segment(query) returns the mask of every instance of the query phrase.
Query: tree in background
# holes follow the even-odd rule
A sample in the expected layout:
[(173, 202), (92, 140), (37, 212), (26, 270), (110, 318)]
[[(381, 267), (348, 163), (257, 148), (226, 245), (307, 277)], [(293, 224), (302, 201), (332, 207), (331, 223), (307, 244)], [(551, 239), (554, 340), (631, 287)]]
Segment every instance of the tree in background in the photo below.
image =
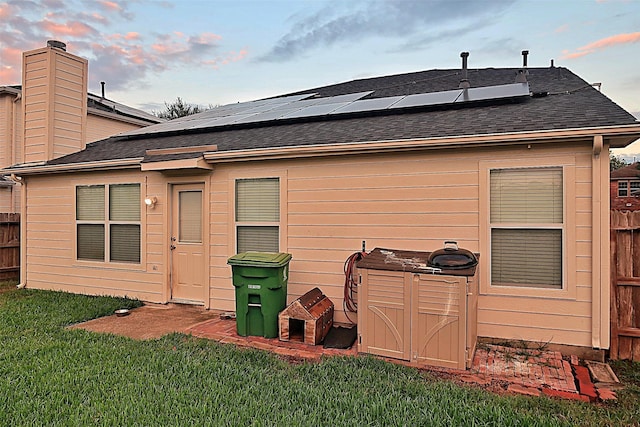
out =
[(616, 170), (626, 166), (629, 165), (621, 158), (622, 157), (616, 156), (610, 151), (609, 150), (610, 158), (610, 171)]
[(171, 103), (167, 103), (165, 100), (165, 110), (158, 112), (153, 111), (152, 113), (159, 118), (163, 118), (168, 120), (172, 120), (177, 118), (191, 115), (199, 113), (205, 110), (200, 107), (201, 106), (186, 103), (178, 96), (175, 101)]

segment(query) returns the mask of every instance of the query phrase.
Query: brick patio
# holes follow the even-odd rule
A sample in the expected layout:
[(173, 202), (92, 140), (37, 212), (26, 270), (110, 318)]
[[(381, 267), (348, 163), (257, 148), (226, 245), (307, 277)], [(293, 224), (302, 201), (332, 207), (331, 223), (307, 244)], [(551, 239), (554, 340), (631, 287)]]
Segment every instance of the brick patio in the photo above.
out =
[(514, 348), (495, 345), (487, 345), (483, 344), (476, 350), (471, 371), (481, 376), (504, 380), (512, 384), (532, 388), (539, 388), (546, 387), (556, 390), (571, 393), (578, 393), (570, 363), (562, 359), (562, 353), (555, 351), (544, 351), (529, 349)]
[(350, 349), (345, 350), (341, 349), (326, 349), (321, 345), (310, 345), (293, 339), (290, 341), (281, 341), (276, 338), (267, 338), (255, 336), (239, 336), (236, 331), (236, 321), (232, 319), (215, 318), (195, 325), (187, 329), (185, 333), (190, 334), (196, 337), (210, 339), (224, 343), (228, 343), (243, 347), (251, 347), (272, 352), (291, 359), (310, 360), (318, 359), (322, 356), (337, 355), (354, 356), (358, 353), (355, 345)]
[[(249, 347), (271, 352), (294, 362), (319, 359), (323, 356), (357, 356), (357, 346), (347, 349), (326, 349), (321, 345), (310, 345), (302, 342), (302, 338), (285, 342), (278, 339), (253, 336), (238, 336), (235, 319), (225, 318), (223, 311), (205, 310), (201, 307), (172, 304), (164, 305), (149, 304), (131, 311), (131, 315), (124, 317), (108, 316), (70, 327), (123, 335), (138, 339), (154, 339), (171, 332), (180, 332), (201, 338), (209, 339), (242, 347)], [(419, 368), (437, 372), (445, 372), (454, 379), (483, 387), (492, 387), (499, 383), (502, 390), (514, 393), (536, 396), (543, 394), (551, 396), (585, 401), (594, 400), (594, 390), (589, 376), (579, 365), (576, 357), (574, 365), (563, 359), (561, 352), (507, 347), (483, 343), (478, 346), (470, 369), (465, 371), (425, 366)], [(615, 399), (615, 393), (607, 389), (597, 389), (600, 399)], [(412, 366), (409, 362), (386, 358), (382, 358), (387, 361)], [(583, 373), (579, 377), (580, 387), (576, 385), (574, 372)]]

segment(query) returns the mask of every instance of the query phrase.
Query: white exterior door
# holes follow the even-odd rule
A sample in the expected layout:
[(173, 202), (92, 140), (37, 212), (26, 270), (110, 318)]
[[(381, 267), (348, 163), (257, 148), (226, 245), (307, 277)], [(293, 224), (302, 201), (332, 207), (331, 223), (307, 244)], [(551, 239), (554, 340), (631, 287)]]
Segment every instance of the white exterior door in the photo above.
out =
[(173, 185), (172, 198), (171, 260), (171, 301), (196, 304), (203, 304), (207, 293), (205, 249), (205, 240), (203, 223), (204, 215), (204, 188), (203, 184)]

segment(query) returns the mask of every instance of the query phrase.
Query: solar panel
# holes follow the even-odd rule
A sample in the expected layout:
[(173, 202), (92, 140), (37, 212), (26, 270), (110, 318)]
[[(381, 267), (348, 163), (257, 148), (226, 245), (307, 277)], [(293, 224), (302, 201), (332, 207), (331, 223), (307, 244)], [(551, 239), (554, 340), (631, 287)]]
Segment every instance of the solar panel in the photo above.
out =
[(236, 114), (238, 115), (233, 115), (222, 117), (217, 118), (210, 122), (198, 123), (195, 125), (189, 127), (185, 129), (194, 129), (214, 127), (227, 125), (235, 123), (240, 120), (244, 118), (252, 116), (252, 114)]
[(522, 97), (529, 96), (529, 84), (520, 83), (416, 94), (367, 99), (362, 99), (374, 91), (366, 91), (335, 96), (314, 98), (315, 93), (288, 96), (227, 105), (214, 108), (198, 114), (127, 132), (120, 135), (137, 135), (189, 129), (202, 129), (234, 124), (242, 124), (310, 117), (332, 116), (359, 112), (378, 111), (456, 104), (461, 103)]
[(405, 96), (394, 96), (392, 97), (378, 98), (355, 101), (333, 111), (329, 114), (338, 114), (360, 112), (370, 111), (383, 110), (388, 108), (401, 99), (405, 98)]
[(245, 123), (260, 122), (279, 119), (281, 117), (292, 112), (297, 111), (301, 109), (298, 105), (294, 105), (298, 103), (292, 103), (264, 112), (248, 116), (237, 121), (236, 123)]
[(388, 108), (394, 109), (397, 108), (404, 108), (415, 107), (430, 106), (446, 104), (452, 104), (460, 96), (462, 89), (454, 90), (440, 92), (436, 92), (417, 94), (409, 95), (405, 97)]
[(485, 87), (471, 88), (465, 90), (459, 98), (455, 101), (456, 103), (465, 102), (473, 102), (487, 100), (511, 98), (529, 96), (530, 92), (528, 82), (523, 83), (518, 83)]
[(365, 92), (360, 92), (335, 96), (322, 98), (315, 98), (318, 102), (318, 104), (330, 104), (346, 102), (352, 102), (364, 97), (374, 92), (372, 91), (363, 91)]
[(327, 115), (338, 108), (342, 107), (349, 104), (349, 102), (344, 102), (340, 103), (326, 104), (316, 105), (310, 106), (306, 108), (292, 112), (281, 117), (281, 119), (285, 119), (307, 117), (311, 117)]

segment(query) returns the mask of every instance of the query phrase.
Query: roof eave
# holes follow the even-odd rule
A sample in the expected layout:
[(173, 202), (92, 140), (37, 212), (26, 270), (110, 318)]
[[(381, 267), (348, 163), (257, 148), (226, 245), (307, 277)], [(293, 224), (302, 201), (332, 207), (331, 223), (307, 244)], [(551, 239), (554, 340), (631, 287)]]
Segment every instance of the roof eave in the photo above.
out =
[(100, 161), (47, 165), (18, 165), (7, 168), (1, 170), (0, 173), (5, 174), (14, 174), (23, 176), (45, 174), (71, 172), (99, 171), (106, 170), (135, 169), (140, 169), (140, 164), (144, 157), (137, 157), (139, 158), (121, 159)]
[(392, 150), (397, 151), (432, 149), (462, 146), (468, 147), (477, 146), (503, 145), (527, 143), (541, 143), (559, 139), (567, 140), (584, 139), (592, 138), (600, 134), (611, 147), (623, 147), (640, 138), (640, 124), (631, 125), (554, 130), (535, 131), (494, 134), (472, 135), (431, 138), (421, 138), (394, 140), (356, 142), (350, 143), (322, 144), (301, 146), (269, 148), (211, 152), (204, 153), (204, 157), (207, 161), (216, 163), (240, 161), (293, 158), (306, 157), (333, 156), (335, 155), (383, 152)]
[(141, 126), (148, 126), (154, 124), (163, 123), (160, 121), (154, 122), (149, 120), (140, 118), (136, 118), (121, 114), (118, 114), (101, 110), (93, 107), (87, 107), (87, 113), (93, 115), (103, 117), (122, 122), (136, 125)]
[(22, 90), (7, 86), (0, 86), (0, 94), (9, 94), (14, 96), (16, 95), (20, 95), (21, 93), (21, 91)]

